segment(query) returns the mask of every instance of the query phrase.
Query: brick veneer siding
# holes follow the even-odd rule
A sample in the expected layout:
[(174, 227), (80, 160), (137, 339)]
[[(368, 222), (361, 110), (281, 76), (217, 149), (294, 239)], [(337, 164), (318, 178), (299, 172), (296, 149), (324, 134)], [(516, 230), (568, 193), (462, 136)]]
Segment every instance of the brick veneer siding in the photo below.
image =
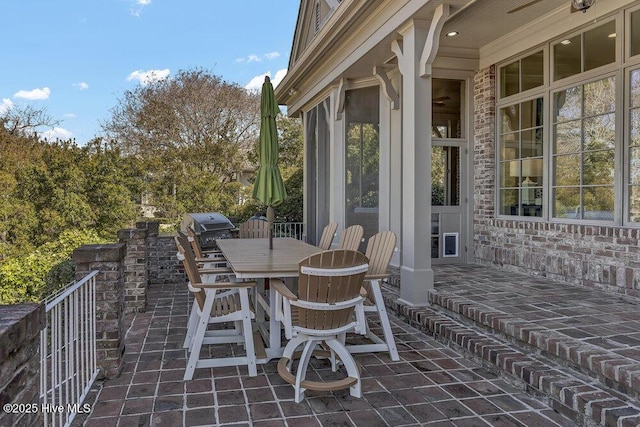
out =
[[(3, 407), (6, 403), (34, 405), (39, 409), (40, 377), (40, 332), (44, 328), (46, 316), (44, 304), (27, 303), (27, 304), (0, 306), (0, 403)], [(41, 425), (43, 421), (40, 410), (30, 412), (22, 410), (15, 413), (8, 413), (0, 410), (0, 426), (22, 426)]]
[(638, 245), (640, 230), (620, 227), (568, 224), (512, 219), (496, 218), (496, 107), (496, 89), (495, 66), (478, 71), (474, 80), (474, 227), (474, 254), (476, 262), (492, 265), (564, 281), (578, 285), (598, 288), (640, 297), (640, 249)]

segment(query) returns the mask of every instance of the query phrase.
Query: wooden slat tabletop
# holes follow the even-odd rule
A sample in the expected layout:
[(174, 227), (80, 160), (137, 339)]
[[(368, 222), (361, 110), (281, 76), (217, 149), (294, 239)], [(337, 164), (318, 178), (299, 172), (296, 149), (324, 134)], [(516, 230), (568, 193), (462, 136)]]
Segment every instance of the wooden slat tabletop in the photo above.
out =
[(296, 277), (298, 273), (298, 265), (299, 261), (322, 250), (320, 248), (292, 238), (273, 238), (273, 249), (269, 249), (268, 238), (253, 238), (251, 239), (220, 239), (216, 242), (239, 279), (240, 278)]

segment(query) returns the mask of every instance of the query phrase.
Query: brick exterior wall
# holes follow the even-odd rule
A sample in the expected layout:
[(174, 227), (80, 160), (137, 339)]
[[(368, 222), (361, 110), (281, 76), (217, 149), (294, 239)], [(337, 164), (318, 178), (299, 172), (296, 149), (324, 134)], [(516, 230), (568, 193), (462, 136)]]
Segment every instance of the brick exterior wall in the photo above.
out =
[[(40, 408), (40, 331), (44, 328), (46, 315), (44, 305), (32, 303), (25, 304), (0, 306), (0, 404), (26, 404), (29, 409)], [(21, 409), (13, 412), (0, 411), (0, 426), (20, 426), (41, 425), (43, 421), (40, 410), (30, 410)]]
[(149, 286), (157, 285), (181, 283), (186, 283), (186, 274), (181, 263), (177, 257), (177, 251), (175, 241), (173, 235), (162, 235), (158, 236), (154, 246), (150, 246), (149, 255)]
[(568, 224), (496, 218), (496, 107), (496, 89), (495, 66), (478, 71), (474, 80), (474, 219), (474, 254), (476, 262), (568, 282), (574, 284), (640, 297), (640, 249), (638, 245), (640, 230), (620, 227)]

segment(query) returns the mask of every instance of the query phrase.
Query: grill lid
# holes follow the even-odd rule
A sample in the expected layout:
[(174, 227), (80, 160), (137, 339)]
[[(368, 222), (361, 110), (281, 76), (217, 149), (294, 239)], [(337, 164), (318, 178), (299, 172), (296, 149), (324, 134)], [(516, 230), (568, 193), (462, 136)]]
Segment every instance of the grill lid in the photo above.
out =
[(211, 212), (207, 213), (188, 213), (184, 215), (181, 229), (185, 232), (188, 226), (192, 225), (197, 234), (204, 232), (230, 230), (235, 228), (234, 224), (225, 216), (216, 212)]

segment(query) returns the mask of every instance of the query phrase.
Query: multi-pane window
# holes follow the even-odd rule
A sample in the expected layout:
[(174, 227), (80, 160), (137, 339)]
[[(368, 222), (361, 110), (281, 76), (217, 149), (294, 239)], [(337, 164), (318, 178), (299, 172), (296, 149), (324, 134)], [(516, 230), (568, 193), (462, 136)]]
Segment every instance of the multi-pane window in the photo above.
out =
[[(623, 60), (635, 64), (640, 53), (640, 9), (627, 14), (626, 29), (619, 18), (596, 24), (581, 32), (550, 42), (549, 47), (505, 64), (498, 69), (498, 144), (497, 148), (498, 210), (500, 215), (544, 217), (554, 219), (618, 222), (623, 221), (640, 222), (640, 69), (636, 64), (626, 73), (629, 82), (622, 99), (620, 86), (623, 76), (622, 58), (618, 56), (623, 43), (627, 54)], [(628, 209), (626, 215), (618, 214), (624, 208)], [(548, 71), (550, 79), (541, 78)]]
[(636, 222), (640, 222), (640, 68), (630, 72), (630, 98), (629, 125), (629, 180), (628, 184), (629, 198), (629, 221)]
[(531, 89), (544, 85), (544, 55), (543, 51), (539, 51), (526, 57), (508, 64), (501, 68), (500, 73), (500, 96), (504, 98)]
[(615, 142), (615, 114), (616, 108), (615, 85), (615, 76), (599, 80), (553, 93), (553, 136), (552, 145), (553, 195), (552, 216), (558, 218), (568, 218), (612, 221), (614, 208)]
[(542, 216), (543, 194), (543, 132), (544, 102), (542, 97), (514, 104), (500, 109), (499, 115), (500, 123), (499, 181), (500, 191), (500, 213), (504, 215)]
[(615, 41), (617, 35), (615, 21), (611, 21), (597, 27), (572, 37), (563, 39), (553, 46), (553, 58), (554, 80), (559, 80), (568, 77), (609, 64), (614, 63), (616, 59), (616, 45)]

